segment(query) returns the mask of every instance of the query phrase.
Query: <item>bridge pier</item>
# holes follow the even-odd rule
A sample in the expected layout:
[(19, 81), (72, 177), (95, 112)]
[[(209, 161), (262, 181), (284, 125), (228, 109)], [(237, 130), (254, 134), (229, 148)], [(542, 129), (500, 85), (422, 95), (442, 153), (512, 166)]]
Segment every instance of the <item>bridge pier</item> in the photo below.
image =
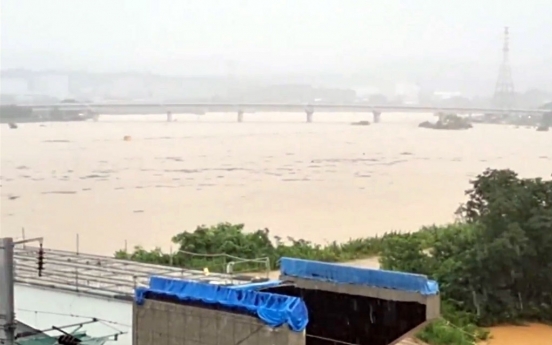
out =
[(310, 110), (311, 111), (307, 110), (306, 113), (306, 122), (308, 123), (312, 123), (313, 119), (313, 117), (314, 111)]
[(374, 111), (373, 114), (373, 123), (379, 123), (381, 120), (381, 112), (379, 111)]
[(313, 120), (314, 108), (311, 104), (307, 104), (304, 109), (305, 109), (306, 117), (306, 121), (307, 123), (311, 123)]
[(241, 123), (242, 121), (243, 123), (243, 118), (244, 112), (243, 110), (238, 110), (237, 117), (237, 122)]
[(314, 111), (310, 110), (307, 110), (306, 113), (306, 122), (308, 123), (312, 123), (313, 119), (313, 117)]
[(173, 120), (172, 112), (170, 111), (168, 111), (167, 114), (167, 122), (172, 122)]

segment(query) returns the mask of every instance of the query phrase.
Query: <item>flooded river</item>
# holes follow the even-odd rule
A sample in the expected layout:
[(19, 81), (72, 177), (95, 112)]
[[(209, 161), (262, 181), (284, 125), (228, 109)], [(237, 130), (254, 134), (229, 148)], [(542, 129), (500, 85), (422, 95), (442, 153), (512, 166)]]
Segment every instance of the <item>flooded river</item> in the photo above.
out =
[(320, 243), (335, 240), (342, 241), (352, 237), (372, 236), (393, 230), (412, 231), (423, 225), (452, 221), (455, 210), (464, 199), (464, 190), (469, 187), (469, 180), (487, 168), (511, 168), (526, 176), (550, 176), (552, 164), (552, 133), (506, 126), (478, 125), (468, 131), (436, 131), (417, 127), (418, 122), (435, 119), (431, 114), (383, 114), (382, 123), (365, 126), (351, 126), (350, 122), (371, 119), (371, 114), (314, 114), (314, 123), (305, 123), (305, 114), (245, 114), (245, 123), (235, 123), (236, 114), (175, 115), (176, 122), (167, 123), (164, 116), (102, 116), (99, 122), (23, 124), (16, 130), (1, 126), (1, 236), (21, 237), (25, 228), (25, 236), (44, 236), (46, 247), (74, 250), (78, 233), (80, 251), (110, 255), (126, 245), (160, 246), (169, 250), (171, 236), (199, 225), (225, 221), (246, 223), (246, 229), (269, 228), (272, 235), (300, 237)]
[(508, 326), (492, 327), (491, 332), (492, 338), (484, 344), (489, 345), (548, 345), (552, 344), (552, 326), (537, 324), (531, 324), (526, 326)]

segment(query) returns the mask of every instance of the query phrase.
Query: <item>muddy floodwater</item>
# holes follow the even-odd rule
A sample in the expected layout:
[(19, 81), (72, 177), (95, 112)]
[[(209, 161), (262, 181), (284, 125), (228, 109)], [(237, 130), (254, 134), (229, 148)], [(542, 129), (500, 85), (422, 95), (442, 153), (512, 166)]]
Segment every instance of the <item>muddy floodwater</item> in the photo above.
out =
[(537, 324), (532, 324), (524, 326), (507, 326), (493, 327), (491, 330), (492, 337), (488, 342), (481, 344), (494, 345), (548, 345), (552, 344), (552, 326)]
[(436, 120), (432, 114), (383, 114), (381, 123), (368, 126), (352, 126), (350, 122), (371, 120), (371, 114), (314, 113), (314, 123), (305, 123), (305, 114), (256, 114), (244, 114), (244, 123), (236, 123), (236, 114), (174, 115), (175, 122), (167, 123), (165, 115), (141, 116), (102, 116), (99, 122), (21, 124), (17, 130), (1, 125), (1, 236), (21, 237), (25, 228), (25, 237), (44, 236), (46, 247), (75, 250), (78, 233), (80, 251), (110, 255), (117, 249), (139, 245), (149, 248), (156, 246), (169, 250), (171, 236), (200, 224), (212, 224), (223, 221), (245, 223), (247, 229), (269, 228), (272, 236), (304, 238), (318, 243), (381, 234), (391, 230), (412, 231), (423, 225), (453, 221), (453, 212), (465, 198), (464, 193), (471, 179), (488, 167), (514, 169), (524, 176), (549, 177), (552, 170), (552, 132), (537, 132), (533, 129), (493, 125), (478, 125), (467, 131), (442, 131), (418, 128), (418, 122)]

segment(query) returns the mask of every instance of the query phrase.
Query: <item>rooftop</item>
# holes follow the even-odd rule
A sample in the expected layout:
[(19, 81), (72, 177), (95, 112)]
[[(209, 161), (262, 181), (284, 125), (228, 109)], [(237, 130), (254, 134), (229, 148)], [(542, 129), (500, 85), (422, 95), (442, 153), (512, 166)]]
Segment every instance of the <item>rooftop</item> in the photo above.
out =
[(39, 247), (17, 246), (14, 248), (15, 272), (15, 279), (17, 283), (80, 292), (109, 297), (132, 298), (135, 288), (149, 285), (149, 277), (154, 276), (167, 277), (221, 285), (237, 285), (251, 283), (251, 279), (232, 274), (218, 273), (207, 273), (203, 271), (143, 263), (104, 256), (49, 249), (44, 249), (44, 266), (41, 278), (39, 275), (37, 262)]

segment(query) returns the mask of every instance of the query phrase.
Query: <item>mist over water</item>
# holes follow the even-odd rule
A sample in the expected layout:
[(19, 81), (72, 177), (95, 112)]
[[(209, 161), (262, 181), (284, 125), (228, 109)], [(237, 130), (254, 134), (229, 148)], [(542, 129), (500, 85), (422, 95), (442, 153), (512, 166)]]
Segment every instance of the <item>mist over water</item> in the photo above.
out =
[(383, 114), (382, 123), (369, 126), (351, 126), (350, 122), (369, 119), (368, 114), (315, 114), (314, 123), (305, 124), (305, 114), (257, 114), (245, 114), (245, 123), (235, 123), (236, 114), (175, 115), (176, 122), (166, 123), (164, 115), (144, 116), (102, 116), (99, 122), (77, 122), (34, 124), (21, 124), (17, 131), (1, 126), (1, 236), (21, 237), (23, 227), (27, 236), (44, 236), (46, 247), (74, 250), (78, 233), (81, 251), (111, 255), (115, 250), (136, 245), (169, 249), (171, 236), (201, 224), (212, 224), (224, 221), (245, 223), (248, 230), (268, 227), (273, 235), (308, 239), (318, 243), (349, 238), (380, 235), (390, 230), (415, 231), (421, 226), (452, 221), (454, 211), (463, 200), (470, 179), (487, 168), (510, 168), (525, 176), (549, 177), (552, 160), (550, 133), (510, 126), (478, 125), (467, 131), (434, 131), (416, 127), (419, 122), (434, 119), (430, 114)]

